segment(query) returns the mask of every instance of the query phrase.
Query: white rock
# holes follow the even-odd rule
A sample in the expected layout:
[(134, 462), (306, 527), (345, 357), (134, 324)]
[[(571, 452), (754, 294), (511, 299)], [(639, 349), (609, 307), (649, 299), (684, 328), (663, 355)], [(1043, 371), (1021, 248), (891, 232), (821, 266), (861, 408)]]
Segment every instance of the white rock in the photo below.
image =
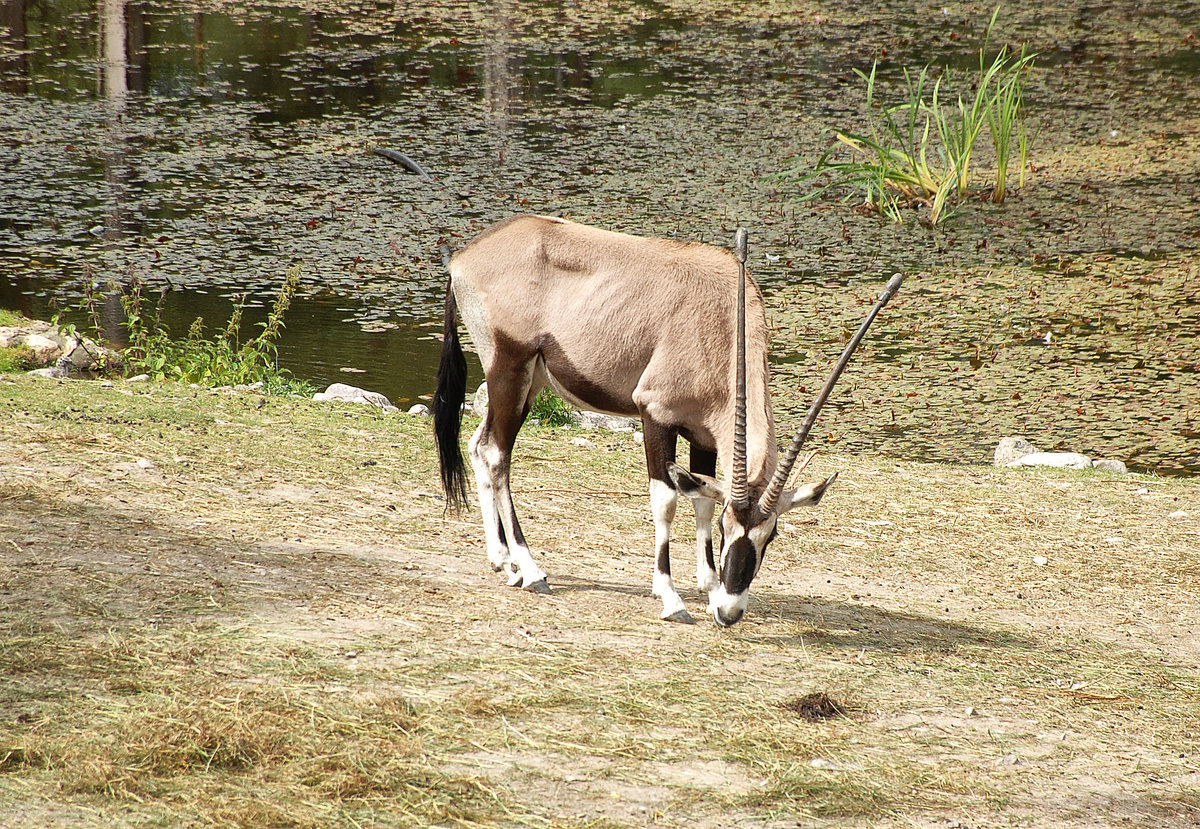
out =
[(133, 383), (146, 382), (150, 380), (150, 375), (142, 373), (128, 378), (126, 378), (125, 382), (129, 383)]
[(1048, 560), (1045, 556), (1037, 555), (1032, 558), (1033, 563), (1038, 566), (1044, 566), (1048, 564)]
[(1063, 452), (1035, 452), (1018, 458), (1005, 464), (1006, 467), (1041, 466), (1049, 467), (1078, 469), (1091, 468), (1093, 464), (1089, 458), (1079, 453)]
[(1015, 436), (1001, 438), (995, 450), (993, 462), (995, 466), (1003, 466), (1008, 465), (1013, 461), (1024, 456), (1035, 453), (1039, 451), (1024, 438)]
[(57, 359), (62, 354), (62, 348), (56, 341), (40, 334), (29, 334), (19, 339), (18, 344), (31, 350), (37, 363), (47, 364)]
[(581, 437), (577, 437), (572, 439), (571, 443), (576, 446), (587, 448), (596, 448), (596, 444), (586, 438)]
[(155, 464), (148, 460), (143, 458), (139, 458), (136, 462), (138, 467), (145, 469), (150, 469), (154, 468)]
[(1176, 519), (1184, 518), (1188, 517), (1188, 513), (1182, 510), (1178, 510), (1173, 512), (1168, 515), (1169, 518)]
[(372, 405), (388, 411), (399, 412), (398, 407), (394, 406), (386, 396), (380, 393), (366, 390), (345, 384), (335, 383), (327, 388), (325, 392), (316, 393), (312, 399), (319, 402), (336, 401), (349, 402)]
[(419, 416), (430, 416), (430, 409), (424, 404), (416, 404), (408, 409), (407, 414)]
[(1093, 468), (1122, 475), (1129, 474), (1125, 463), (1119, 460), (1107, 459), (1093, 461)]
[(489, 394), (487, 384), (485, 381), (477, 389), (474, 396), (472, 406), (475, 415), (482, 418), (486, 415), (489, 403)]

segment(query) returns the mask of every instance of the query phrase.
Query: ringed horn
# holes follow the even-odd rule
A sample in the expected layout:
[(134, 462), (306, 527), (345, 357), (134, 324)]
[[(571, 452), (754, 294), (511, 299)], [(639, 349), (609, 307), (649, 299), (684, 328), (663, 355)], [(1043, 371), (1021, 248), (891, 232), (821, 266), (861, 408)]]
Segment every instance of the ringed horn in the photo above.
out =
[(849, 342), (817, 397), (779, 464), (767, 489), (760, 498), (759, 509), (764, 514), (773, 511), (784, 488), (800, 450), (820, 411), (852, 355), (877, 315), (899, 289), (903, 280), (899, 273), (892, 276), (864, 321)]
[(745, 267), (748, 251), (748, 231), (744, 228), (739, 228), (736, 233), (733, 251), (739, 265), (739, 277), (737, 315), (736, 387), (734, 442), (732, 464), (732, 477), (730, 495), (733, 508), (740, 513), (745, 512), (749, 506), (747, 448), (747, 387), (746, 372)]

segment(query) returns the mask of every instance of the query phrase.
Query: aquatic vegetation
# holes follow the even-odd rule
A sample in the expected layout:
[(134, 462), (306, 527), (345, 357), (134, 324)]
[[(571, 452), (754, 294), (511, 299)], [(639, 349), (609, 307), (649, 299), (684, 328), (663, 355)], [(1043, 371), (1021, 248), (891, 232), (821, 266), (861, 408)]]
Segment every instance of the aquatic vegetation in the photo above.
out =
[[(924, 203), (929, 206), (929, 224), (938, 225), (947, 215), (951, 197), (963, 197), (970, 188), (972, 160), (978, 139), (986, 126), (991, 136), (996, 158), (995, 184), (991, 196), (994, 202), (1004, 201), (1014, 136), (1017, 140), (1018, 160), (1023, 171), (1028, 151), (1028, 136), (1023, 117), (1024, 83), (1035, 56), (1023, 47), (1018, 54), (1004, 45), (989, 63), (986, 56), (998, 9), (989, 24), (979, 55), (978, 76), (967, 79), (975, 94), (966, 98), (959, 92), (953, 105), (948, 102), (942, 85), (954, 76), (947, 66), (936, 80), (930, 64), (915, 73), (903, 69), (906, 99), (895, 106), (879, 105), (876, 98), (877, 61), (868, 72), (853, 70), (865, 83), (869, 133), (863, 135), (837, 129), (835, 143), (822, 155), (811, 172), (796, 168), (782, 174), (782, 178), (805, 182), (824, 178), (825, 183), (803, 197), (806, 201), (833, 189), (864, 190), (866, 204), (896, 222), (903, 222), (902, 206)], [(848, 159), (838, 153), (844, 146), (852, 150)]]
[[(1022, 114), (1026, 71), (1032, 64), (1034, 55), (1028, 55), (1024, 46), (1019, 55), (1014, 56), (1004, 46), (991, 67), (1000, 67), (1000, 77), (996, 82), (996, 92), (986, 110), (989, 127), (996, 159), (995, 182), (992, 194), (992, 202), (1002, 203), (1006, 196), (1007, 173), (1012, 151), (1012, 142), (1015, 130), (1017, 140), (1019, 177), (1017, 186), (1023, 186), (1028, 150), (1028, 133)], [(987, 40), (980, 52), (980, 65), (982, 74), (987, 46)], [(995, 14), (988, 30), (989, 38), (995, 19)]]
[(260, 334), (245, 342), (240, 341), (245, 296), (239, 298), (223, 330), (215, 336), (206, 336), (203, 317), (195, 317), (184, 339), (175, 339), (162, 321), (161, 312), (165, 291), (161, 296), (154, 317), (148, 317), (142, 281), (134, 279), (130, 288), (122, 297), (129, 343), (126, 355), (131, 371), (148, 373), (153, 380), (173, 380), (211, 386), (263, 383), (264, 392), (280, 394), (311, 394), (313, 389), (310, 383), (293, 378), (288, 371), (277, 366), (277, 343), (284, 327), (283, 319), (298, 288), (300, 269), (294, 266), (287, 273), (266, 320), (257, 324), (261, 329)]

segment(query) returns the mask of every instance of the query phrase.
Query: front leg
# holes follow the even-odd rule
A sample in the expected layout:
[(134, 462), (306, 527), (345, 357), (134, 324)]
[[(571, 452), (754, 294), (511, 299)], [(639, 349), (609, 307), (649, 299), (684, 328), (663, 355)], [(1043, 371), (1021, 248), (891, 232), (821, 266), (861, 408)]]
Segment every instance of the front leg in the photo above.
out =
[(712, 524), (717, 502), (707, 498), (692, 499), (696, 518), (696, 586), (705, 596), (717, 586), (718, 580), (713, 554), (713, 543)]
[(674, 486), (667, 477), (667, 466), (674, 461), (677, 433), (673, 430), (659, 425), (643, 416), (644, 440), (649, 478), (651, 508), (655, 529), (655, 567), (652, 585), (652, 594), (662, 599), (663, 608), (659, 618), (689, 624), (694, 623), (674, 585), (671, 574), (669, 551), (671, 525), (675, 515), (678, 496)]
[[(696, 586), (705, 596), (719, 584), (713, 556), (713, 540), (712, 524), (717, 502), (708, 498), (692, 498), (696, 520)], [(692, 442), (690, 448), (690, 468), (692, 472), (715, 477), (716, 473), (717, 454), (713, 451), (705, 449)]]
[(677, 494), (674, 488), (665, 481), (650, 479), (650, 499), (655, 528), (655, 540), (656, 560), (652, 591), (654, 595), (660, 597), (663, 602), (663, 609), (659, 617), (665, 620), (693, 623), (693, 621), (674, 585), (670, 569), (669, 550), (670, 528), (676, 510)]

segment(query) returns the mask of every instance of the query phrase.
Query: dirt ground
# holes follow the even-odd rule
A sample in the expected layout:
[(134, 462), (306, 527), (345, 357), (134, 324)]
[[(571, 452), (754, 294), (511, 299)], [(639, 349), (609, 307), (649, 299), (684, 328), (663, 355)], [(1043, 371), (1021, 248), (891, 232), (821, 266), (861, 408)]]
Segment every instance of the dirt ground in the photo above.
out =
[[(0, 387), (0, 826), (230, 825), (813, 826), (1200, 826), (1200, 501), (1193, 480), (912, 463), (877, 456), (819, 457), (804, 477), (843, 470), (836, 489), (813, 513), (789, 515), (758, 579), (746, 621), (727, 631), (716, 630), (692, 584), (691, 510), (682, 506), (675, 526), (675, 571), (697, 625), (662, 623), (650, 587), (652, 535), (639, 448), (630, 435), (589, 433), (591, 448), (570, 443), (579, 433), (531, 429), (515, 472), (524, 525), (555, 592), (545, 597), (503, 587), (487, 566), (476, 516), (446, 516), (436, 482), (427, 420), (248, 394), (5, 378)], [(416, 723), (385, 749), (408, 757), (404, 772), (361, 791), (285, 781), (317, 753), (349, 754), (352, 738), (337, 729), (309, 750), (306, 723), (296, 724), (293, 749), (253, 750), (245, 763), (165, 761), (130, 761), (118, 747), (149, 715), (118, 719), (148, 696), (187, 704), (169, 720), (198, 733), (228, 698), (248, 707), (265, 686), (359, 716), (389, 698), (401, 699)], [(450, 794), (417, 802), (400, 798), (418, 769)], [(837, 705), (829, 718), (798, 716), (807, 694), (824, 694)], [(77, 770), (103, 754), (100, 783)], [(131, 661), (111, 662), (116, 643)]]

